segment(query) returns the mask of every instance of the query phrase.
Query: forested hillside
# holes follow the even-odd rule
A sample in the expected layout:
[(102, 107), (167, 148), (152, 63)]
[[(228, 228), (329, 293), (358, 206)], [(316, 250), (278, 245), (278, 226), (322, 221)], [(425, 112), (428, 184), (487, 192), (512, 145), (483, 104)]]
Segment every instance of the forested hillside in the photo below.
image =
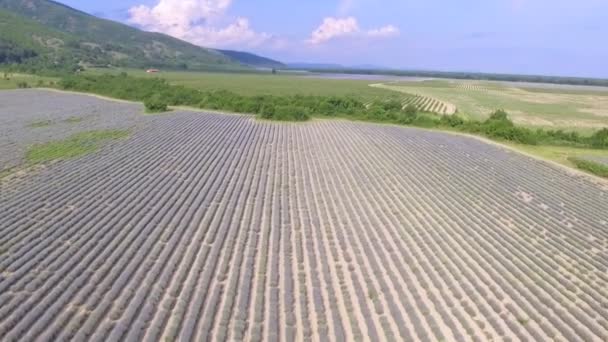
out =
[(238, 61), (243, 64), (257, 67), (274, 68), (285, 68), (286, 65), (278, 61), (268, 58), (256, 55), (251, 53), (238, 51), (228, 50), (217, 50), (227, 56), (233, 59)]
[(101, 57), (92, 53), (87, 56), (87, 49), (79, 49), (79, 39), (75, 36), (50, 29), (37, 23), (23, 18), (6, 11), (0, 10), (0, 63), (5, 64), (19, 63), (26, 67), (50, 69), (72, 69), (76, 68), (80, 60), (88, 60), (92, 62)]
[[(111, 66), (141, 68), (153, 67), (170, 69), (217, 70), (244, 68), (248, 65), (255, 65), (255, 61), (262, 61), (265, 66), (272, 60), (246, 53), (238, 53), (226, 55), (216, 50), (197, 46), (181, 40), (159, 33), (147, 32), (116, 22), (99, 18), (53, 1), (43, 0), (0, 0), (0, 26), (0, 43), (3, 48), (0, 63), (18, 63), (47, 68), (51, 66), (74, 69), (77, 65), (102, 67)], [(247, 57), (244, 61), (239, 57)]]

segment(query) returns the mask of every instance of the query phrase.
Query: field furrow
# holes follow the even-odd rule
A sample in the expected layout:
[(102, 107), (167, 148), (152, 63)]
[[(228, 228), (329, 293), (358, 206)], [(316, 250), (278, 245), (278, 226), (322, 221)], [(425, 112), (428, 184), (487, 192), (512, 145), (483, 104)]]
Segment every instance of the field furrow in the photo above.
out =
[[(95, 128), (109, 110), (107, 126), (129, 128), (130, 137), (111, 142), (92, 154), (48, 164), (21, 176), (0, 182), (0, 341), (68, 340), (117, 341), (143, 340), (352, 341), (380, 340), (447, 341), (478, 340), (608, 340), (608, 186), (545, 163), (468, 137), (394, 126), (325, 120), (294, 124), (259, 121), (247, 115), (226, 115), (180, 111), (154, 116), (136, 115), (140, 108), (81, 96), (35, 91), (55, 104), (46, 110), (38, 103), (26, 112), (22, 92), (0, 93), (0, 119), (8, 123), (0, 128), (0, 163), (19, 163), (25, 145), (17, 140), (19, 130), (29, 145), (63, 137), (55, 127), (36, 137), (27, 123), (43, 115), (58, 119), (77, 110), (98, 120), (72, 130)], [(448, 113), (450, 105), (422, 95), (402, 99), (422, 110)], [(487, 91), (471, 83), (457, 86), (470, 91)], [(118, 112), (127, 116), (127, 124), (115, 121)], [(11, 112), (23, 113), (23, 118), (15, 118)]]

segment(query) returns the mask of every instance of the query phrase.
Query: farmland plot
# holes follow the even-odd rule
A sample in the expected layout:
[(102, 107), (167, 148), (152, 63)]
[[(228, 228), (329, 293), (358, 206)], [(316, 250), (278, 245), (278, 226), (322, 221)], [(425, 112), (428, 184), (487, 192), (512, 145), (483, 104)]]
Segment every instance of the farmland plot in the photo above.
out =
[(55, 164), (26, 179), (19, 179), (0, 187), (0, 340), (239, 340), (491, 340), (575, 340), (600, 341), (608, 339), (608, 189), (546, 164), (469, 138), (408, 128), (334, 121), (316, 121), (304, 124), (278, 124), (256, 121), (250, 116), (175, 112), (148, 120), (145, 129), (136, 127), (130, 138), (113, 144), (93, 155)]
[[(442, 115), (451, 115), (456, 113), (457, 108), (453, 103), (442, 101), (430, 96), (420, 94), (419, 89), (415, 91), (407, 92), (408, 96), (402, 99), (403, 109), (409, 105), (413, 105), (420, 110), (434, 113)], [(399, 92), (404, 92), (402, 87), (394, 85), (400, 83), (393, 82), (386, 84), (379, 83), (375, 84), (370, 84), (370, 87), (377, 89), (387, 89)]]
[(484, 120), (497, 109), (503, 109), (507, 111), (515, 123), (532, 127), (542, 127), (584, 131), (590, 129), (602, 128), (608, 124), (608, 92), (602, 92), (584, 87), (580, 87), (576, 90), (571, 90), (560, 88), (551, 89), (541, 88), (520, 88), (527, 84), (510, 83), (506, 84), (494, 82), (459, 82), (430, 81), (426, 82), (396, 82), (373, 85), (374, 87), (427, 97), (451, 106), (455, 112), (456, 108), (460, 114), (479, 120)]
[(90, 130), (96, 130), (128, 128), (145, 123), (139, 112), (143, 111), (143, 106), (132, 104), (105, 101), (91, 96), (64, 94), (60, 96), (55, 92), (39, 90), (13, 90), (0, 92), (0, 172), (22, 163), (25, 152), (28, 146), (66, 138), (73, 134)]
[(414, 95), (403, 100), (402, 104), (404, 109), (409, 105), (413, 105), (420, 110), (434, 113), (444, 115), (450, 115), (456, 113), (456, 107), (452, 104), (439, 101), (433, 98), (418, 95)]
[(484, 85), (476, 83), (466, 82), (459, 82), (454, 85), (456, 88), (470, 91), (487, 92), (489, 88), (484, 87)]

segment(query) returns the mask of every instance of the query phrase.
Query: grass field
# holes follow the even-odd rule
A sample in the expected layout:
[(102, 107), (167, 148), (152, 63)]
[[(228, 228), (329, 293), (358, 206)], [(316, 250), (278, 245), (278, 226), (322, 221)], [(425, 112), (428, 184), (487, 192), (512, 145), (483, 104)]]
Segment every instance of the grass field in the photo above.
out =
[[(581, 159), (583, 158), (570, 158), (570, 162), (576, 165), (576, 167), (580, 169), (603, 178), (608, 178), (608, 166), (604, 163), (598, 162), (594, 160), (590, 160), (588, 156), (587, 158)], [(601, 159), (604, 160), (606, 159)]]
[(545, 159), (554, 161), (560, 164), (574, 168), (576, 168), (576, 164), (572, 163), (571, 158), (579, 158), (583, 159), (587, 157), (593, 157), (608, 158), (608, 151), (606, 150), (590, 149), (569, 147), (557, 146), (537, 146), (508, 143), (503, 142), (503, 144), (510, 146), (527, 153), (538, 156)]
[(64, 140), (50, 142), (42, 144), (37, 144), (30, 147), (27, 152), (26, 157), (27, 161), (32, 164), (52, 161), (69, 159), (79, 157), (97, 151), (105, 143), (109, 141), (124, 138), (128, 136), (128, 131), (120, 130), (107, 130), (103, 131), (92, 131), (75, 134)]
[[(372, 87), (373, 81), (361, 80), (327, 79), (313, 78), (294, 75), (202, 73), (178, 72), (164, 72), (154, 75), (149, 75), (142, 71), (128, 71), (132, 75), (146, 77), (164, 77), (173, 84), (183, 85), (201, 90), (226, 89), (244, 95), (260, 95), (264, 94), (285, 95), (302, 94), (325, 95), (353, 95), (368, 101), (379, 99), (400, 97), (396, 92), (402, 92), (404, 103), (411, 100), (413, 94), (428, 98), (430, 102), (443, 103), (442, 107), (456, 107), (458, 112), (475, 119), (484, 119), (495, 109), (505, 109), (516, 123), (528, 126), (537, 127), (571, 129), (586, 133), (603, 126), (608, 126), (608, 89), (604, 92), (593, 89), (585, 90), (584, 88), (562, 89), (525, 88), (519, 88), (495, 82), (477, 82), (438, 80), (420, 82), (390, 83)], [(446, 113), (453, 113), (450, 108)]]
[[(154, 78), (158, 77), (166, 79), (172, 84), (186, 86), (204, 91), (221, 90), (228, 90), (245, 96), (258, 95), (319, 95), (332, 96), (352, 95), (365, 99), (371, 99), (392, 97), (399, 98), (405, 97), (398, 92), (375, 89), (368, 85), (372, 82), (361, 80), (324, 79), (300, 76), (291, 74), (249, 73), (220, 73), (198, 72), (162, 72), (155, 74), (148, 74), (144, 71), (127, 69), (127, 73), (132, 76)], [(95, 73), (104, 73), (109, 71), (103, 69), (89, 71)], [(122, 70), (114, 70), (113, 73), (120, 73)]]
[(550, 89), (532, 88), (528, 85), (524, 88), (518, 88), (511, 85), (505, 85), (495, 82), (476, 82), (440, 80), (436, 81), (385, 83), (376, 86), (391, 90), (431, 97), (455, 105), (460, 113), (475, 119), (483, 119), (496, 109), (505, 109), (516, 123), (534, 127), (573, 129), (583, 132), (587, 132), (602, 126), (608, 126), (608, 89), (604, 92), (594, 89), (587, 90), (583, 88), (573, 89)]
[(37, 86), (41, 82), (47, 84), (50, 82), (59, 80), (58, 78), (37, 76), (33, 75), (23, 74), (8, 74), (4, 78), (4, 73), (0, 70), (0, 90), (13, 89), (17, 89), (20, 83), (25, 82), (31, 87)]
[[(155, 74), (147, 74), (144, 70), (126, 69), (94, 69), (86, 72), (91, 73), (119, 73), (124, 71), (134, 76), (150, 78), (160, 77), (168, 80), (172, 84), (185, 86), (203, 91), (228, 90), (244, 96), (261, 95), (350, 95), (369, 103), (375, 100), (398, 99), (405, 104), (421, 99), (419, 106), (443, 114), (449, 114), (456, 110), (461, 114), (476, 119), (484, 119), (495, 109), (505, 109), (516, 123), (527, 126), (555, 129), (571, 129), (583, 133), (588, 133), (600, 127), (608, 126), (608, 89), (576, 87), (539, 87), (529, 84), (506, 83), (477, 81), (435, 80), (416, 82), (399, 82), (377, 83), (367, 80), (313, 78), (295, 74), (241, 73), (185, 72), (165, 71)], [(0, 81), (0, 88), (15, 88), (19, 80), (26, 80), (31, 85), (35, 85), (39, 79), (32, 76), (22, 75), (15, 75), (11, 81)], [(44, 81), (52, 80), (45, 77)]]

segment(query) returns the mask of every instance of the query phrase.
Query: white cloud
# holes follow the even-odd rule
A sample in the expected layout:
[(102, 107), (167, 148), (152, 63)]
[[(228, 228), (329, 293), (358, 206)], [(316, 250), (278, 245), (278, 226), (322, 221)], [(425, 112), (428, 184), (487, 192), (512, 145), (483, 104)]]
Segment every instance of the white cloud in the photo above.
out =
[(370, 30), (366, 33), (371, 37), (388, 37), (397, 36), (400, 34), (400, 30), (396, 27), (392, 25), (388, 25), (377, 29), (374, 29)]
[(272, 36), (265, 33), (259, 33), (252, 29), (247, 18), (239, 17), (227, 23), (226, 11), (230, 6), (233, 0), (159, 0), (157, 4), (152, 7), (141, 5), (132, 7), (129, 11), (129, 22), (149, 31), (161, 32), (202, 46), (215, 47), (258, 46), (272, 40)]
[(269, 34), (256, 32), (250, 27), (248, 18), (237, 18), (235, 21), (227, 26), (219, 28), (205, 25), (194, 25), (190, 27), (188, 31), (178, 37), (199, 45), (213, 47), (236, 47), (244, 45), (249, 46), (258, 46), (268, 41), (272, 38)]
[(324, 19), (322, 24), (317, 29), (313, 31), (307, 42), (314, 45), (322, 44), (335, 39), (347, 37), (372, 38), (383, 38), (396, 36), (400, 34), (400, 32), (398, 28), (392, 25), (388, 25), (383, 27), (367, 30), (362, 30), (360, 27), (357, 19), (351, 16), (351, 17), (342, 18), (328, 17)]
[(312, 34), (309, 42), (313, 44), (320, 44), (336, 38), (355, 34), (360, 32), (357, 20), (353, 17), (344, 18), (342, 19), (330, 17), (326, 17), (323, 22)]

